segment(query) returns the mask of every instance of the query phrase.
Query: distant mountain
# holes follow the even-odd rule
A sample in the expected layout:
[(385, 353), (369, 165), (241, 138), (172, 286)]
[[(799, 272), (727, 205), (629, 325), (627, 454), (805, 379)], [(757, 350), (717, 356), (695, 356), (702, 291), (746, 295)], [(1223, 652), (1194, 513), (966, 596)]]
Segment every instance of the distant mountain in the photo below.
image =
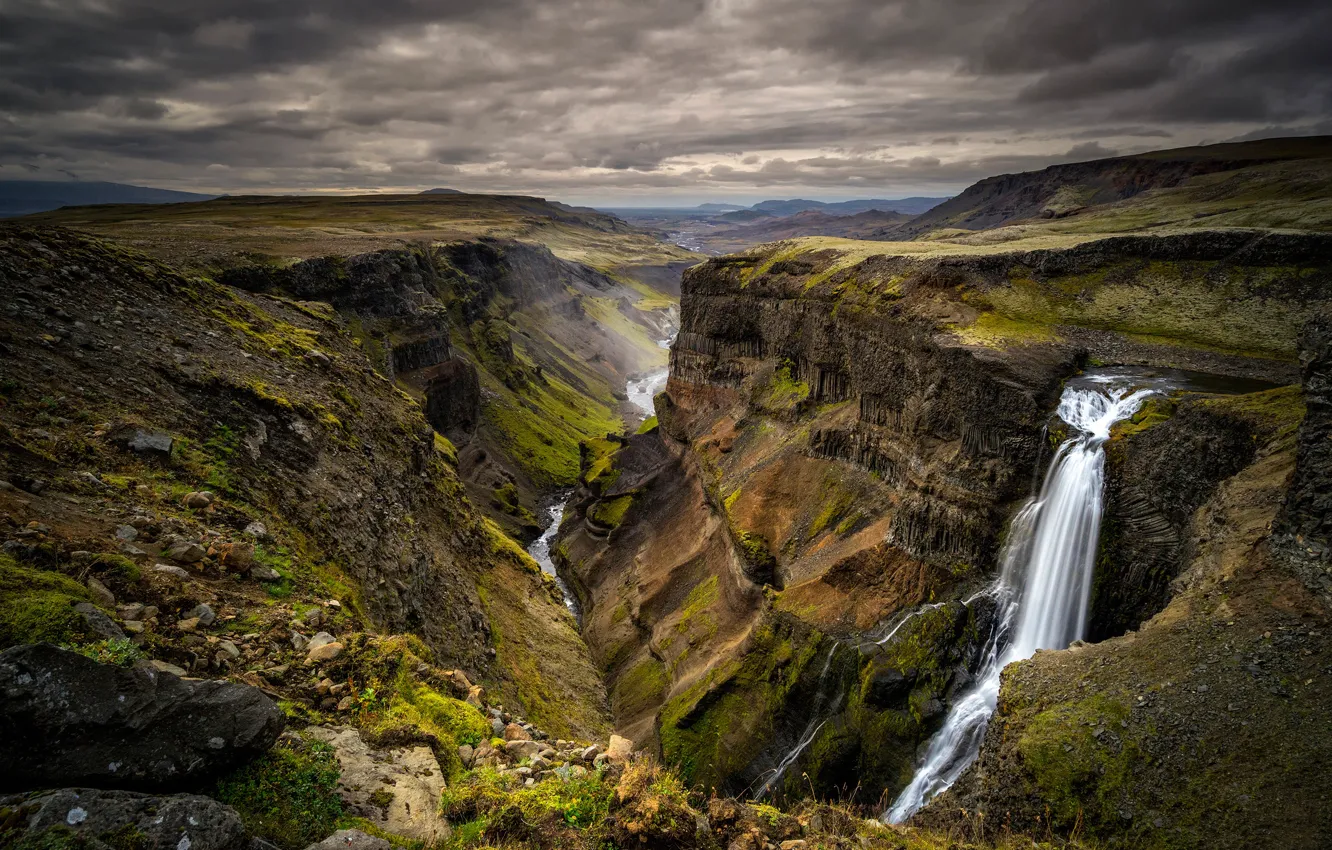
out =
[(859, 239), (871, 239), (900, 226), (911, 219), (909, 215), (898, 212), (887, 212), (874, 209), (849, 215), (833, 215), (821, 210), (810, 209), (789, 216), (764, 218), (755, 223), (721, 232), (718, 237), (744, 241), (753, 244), (809, 236), (830, 236)]
[[(987, 177), (902, 227), (904, 238), (943, 229), (986, 230), (1021, 221), (1069, 218), (1106, 205), (1125, 201), (1152, 190), (1170, 190), (1198, 177), (1274, 163), (1332, 158), (1332, 136), (1272, 139), (1191, 147), (1057, 165), (1036, 171)], [(1254, 197), (1236, 199), (1239, 205), (1253, 203)]]
[(726, 203), (703, 203), (693, 209), (704, 212), (725, 212), (745, 210), (747, 208), (741, 205)]
[(67, 206), (111, 204), (156, 204), (205, 201), (219, 196), (158, 189), (106, 182), (64, 181), (36, 181), (12, 180), (0, 182), (0, 217), (11, 217), (52, 210)]
[(748, 209), (741, 209), (719, 215), (714, 218), (718, 221), (724, 221), (732, 223), (748, 223), (773, 217), (773, 214), (763, 211)]
[(443, 187), (438, 187), (422, 191), (420, 194), (426, 195), (435, 194), (453, 195), (466, 193), (459, 190)]
[(832, 215), (851, 215), (871, 210), (904, 213), (908, 215), (918, 215), (948, 200), (948, 198), (911, 197), (899, 199), (870, 199), (828, 203), (805, 199), (769, 200), (753, 205), (750, 209), (780, 216), (792, 215), (807, 210), (816, 210)]

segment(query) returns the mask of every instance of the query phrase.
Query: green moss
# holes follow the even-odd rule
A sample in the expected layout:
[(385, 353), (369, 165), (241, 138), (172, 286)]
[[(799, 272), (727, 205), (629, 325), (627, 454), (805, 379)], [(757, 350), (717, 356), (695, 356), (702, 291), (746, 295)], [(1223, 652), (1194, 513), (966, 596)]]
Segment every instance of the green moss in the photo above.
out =
[[(840, 488), (835, 480), (830, 483), (829, 488), (833, 491), (827, 495), (818, 513), (812, 521), (806, 537), (812, 540), (833, 523), (843, 516), (855, 501), (855, 494)], [(838, 533), (842, 532), (839, 526)]]
[(647, 434), (656, 430), (659, 426), (658, 417), (654, 415), (644, 420), (637, 429), (635, 433), (639, 435)]
[(1130, 715), (1129, 707), (1102, 694), (1082, 701), (1063, 704), (1037, 714), (1025, 728), (1018, 742), (1018, 751), (1048, 804), (1055, 824), (1068, 827), (1080, 821), (1090, 824), (1119, 822), (1119, 803), (1131, 784), (1133, 765), (1144, 763), (1145, 754), (1134, 739), (1126, 737), (1121, 725)]
[(598, 502), (592, 512), (590, 517), (594, 523), (604, 528), (613, 529), (620, 525), (629, 509), (633, 505), (634, 497), (631, 493), (608, 500)]
[(715, 668), (686, 691), (667, 701), (660, 713), (660, 737), (664, 759), (676, 767), (687, 784), (713, 788), (747, 764), (772, 735), (774, 719), (813, 656), (820, 637), (816, 633), (807, 637), (797, 650), (788, 628), (766, 620), (752, 632), (749, 651), (740, 659), (723, 668)]
[(665, 694), (669, 684), (666, 668), (654, 658), (649, 655), (616, 680), (612, 697), (618, 714), (622, 716), (633, 717), (658, 705)]
[(77, 644), (89, 637), (83, 618), (71, 608), (74, 604), (91, 600), (90, 591), (72, 579), (60, 573), (21, 565), (7, 554), (0, 553), (0, 648), (26, 643)]
[(284, 850), (299, 850), (326, 837), (337, 829), (343, 813), (343, 805), (337, 793), (339, 770), (333, 747), (323, 743), (307, 741), (298, 745), (284, 740), (263, 756), (218, 782), (211, 796), (237, 810), (249, 833), (273, 843)]
[(615, 456), (622, 446), (618, 441), (602, 438), (592, 438), (581, 443), (582, 461), (582, 473), (579, 479), (596, 494), (605, 493), (618, 479), (620, 473), (615, 467)]
[(798, 380), (793, 377), (794, 367), (789, 361), (784, 361), (774, 372), (772, 379), (762, 391), (758, 400), (761, 407), (773, 411), (791, 411), (810, 396), (810, 387), (807, 382)]
[(1245, 420), (1254, 426), (1262, 438), (1280, 440), (1293, 439), (1305, 415), (1306, 406), (1301, 386), (1294, 385), (1261, 392), (1205, 399), (1200, 402), (1205, 407), (1230, 414)]
[(1111, 431), (1111, 440), (1120, 440), (1129, 439), (1155, 426), (1167, 421), (1174, 415), (1176, 404), (1174, 399), (1159, 396), (1147, 399), (1133, 416), (1114, 425)]

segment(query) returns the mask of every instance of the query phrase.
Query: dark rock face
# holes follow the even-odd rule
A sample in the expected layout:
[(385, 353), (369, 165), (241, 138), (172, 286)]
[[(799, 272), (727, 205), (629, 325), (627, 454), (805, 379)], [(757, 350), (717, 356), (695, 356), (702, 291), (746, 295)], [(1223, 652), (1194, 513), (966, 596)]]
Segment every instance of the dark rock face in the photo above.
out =
[(186, 681), (144, 665), (127, 669), (99, 663), (78, 654), (48, 645), (17, 646), (0, 654), (0, 761), (6, 768), (0, 775), (0, 788), (19, 789), (74, 785), (180, 789), (249, 760), (270, 749), (286, 724), (276, 705), (255, 687), (222, 681)]
[(1276, 541), (1278, 548), (1292, 561), (1307, 584), (1326, 599), (1332, 599), (1332, 314), (1325, 314), (1316, 318), (1306, 326), (1301, 338), (1301, 356), (1306, 414), (1299, 431), (1296, 468), (1282, 513), (1278, 521)]
[(1194, 512), (1211, 497), (1219, 483), (1248, 465), (1254, 458), (1254, 437), (1248, 424), (1195, 403), (1185, 402), (1171, 419), (1129, 439), (1111, 442), (1108, 453), (1106, 506), (1091, 605), (1088, 639), (1096, 642), (1134, 628), (1163, 608), (1170, 598), (1170, 583), (1190, 560), (1187, 537)]
[(0, 809), (12, 814), (0, 827), (0, 844), (26, 836), (67, 836), (92, 848), (129, 846), (141, 850), (245, 850), (250, 847), (242, 822), (235, 810), (207, 797), (188, 795), (159, 797), (123, 791), (107, 791), (84, 788), (70, 788), (35, 795), (0, 798)]
[(431, 371), (426, 388), (426, 416), (433, 428), (456, 442), (463, 442), (474, 432), (480, 421), (480, 403), (481, 399), (479, 375), (474, 365), (464, 359), (455, 357), (444, 362)]

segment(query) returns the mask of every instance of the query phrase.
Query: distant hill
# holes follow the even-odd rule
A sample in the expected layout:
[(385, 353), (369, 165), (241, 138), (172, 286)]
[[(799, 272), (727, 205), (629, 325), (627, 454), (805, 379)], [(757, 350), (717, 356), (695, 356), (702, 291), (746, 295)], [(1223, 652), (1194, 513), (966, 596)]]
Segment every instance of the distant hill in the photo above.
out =
[(438, 187), (422, 191), (420, 194), (430, 195), (431, 194), (442, 194), (446, 195), (461, 194), (465, 194), (463, 191), (444, 187)]
[[(957, 196), (924, 213), (899, 230), (902, 239), (939, 230), (956, 229), (982, 231), (1024, 221), (1059, 219), (1077, 216), (1129, 200), (1154, 190), (1173, 190), (1204, 176), (1304, 160), (1326, 160), (1332, 157), (1332, 136), (1273, 139), (1175, 149), (1054, 166), (1038, 171), (1000, 175), (981, 180)], [(1246, 203), (1245, 190), (1252, 192), (1252, 185), (1235, 191), (1233, 203)], [(1286, 179), (1287, 191), (1310, 179)]]
[(941, 197), (911, 197), (898, 199), (867, 199), (828, 203), (805, 199), (769, 200), (753, 205), (750, 209), (780, 216), (786, 216), (809, 210), (815, 210), (831, 215), (851, 215), (872, 210), (903, 213), (909, 215), (918, 215), (948, 200)]
[(703, 212), (725, 212), (745, 210), (747, 208), (742, 205), (723, 203), (702, 203), (693, 209)]
[(159, 189), (107, 182), (63, 181), (37, 181), (14, 180), (0, 182), (0, 217), (11, 217), (52, 210), (67, 206), (111, 204), (155, 204), (188, 202), (209, 200), (219, 196)]
[(764, 219), (772, 218), (773, 214), (762, 211), (747, 209), (741, 209), (722, 214), (715, 217), (716, 221), (723, 221), (731, 223), (749, 223)]

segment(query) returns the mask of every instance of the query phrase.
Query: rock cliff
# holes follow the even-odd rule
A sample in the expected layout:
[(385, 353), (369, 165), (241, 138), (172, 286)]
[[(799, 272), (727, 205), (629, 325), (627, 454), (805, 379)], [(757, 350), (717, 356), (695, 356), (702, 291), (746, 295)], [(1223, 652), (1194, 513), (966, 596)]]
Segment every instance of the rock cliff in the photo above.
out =
[[(585, 637), (606, 677), (618, 728), (659, 749), (690, 779), (722, 789), (784, 795), (851, 793), (866, 804), (905, 785), (918, 751), (972, 675), (990, 612), (972, 597), (993, 575), (996, 550), (1012, 511), (1028, 495), (1059, 434), (1053, 407), (1064, 379), (1087, 367), (1117, 364), (1191, 369), (1228, 377), (1235, 392), (1247, 378), (1279, 385), (1296, 381), (1299, 327), (1317, 314), (1327, 290), (1332, 249), (1326, 238), (1204, 232), (1182, 236), (1109, 239), (1064, 249), (1020, 252), (940, 246), (895, 254), (892, 245), (797, 239), (710, 261), (687, 272), (682, 287), (682, 328), (672, 352), (670, 382), (657, 401), (659, 428), (619, 443), (588, 447), (579, 491), (557, 546), (563, 572), (583, 602)], [(1193, 556), (1189, 527), (1194, 513), (1254, 461), (1256, 426), (1237, 412), (1186, 399), (1153, 420), (1116, 455), (1112, 485), (1117, 530), (1105, 537), (1139, 547), (1108, 550), (1098, 579), (1097, 638), (1119, 634), (1166, 607)], [(1139, 481), (1140, 470), (1160, 466), (1161, 476)], [(1200, 468), (1195, 453), (1205, 452), (1216, 461)]]

